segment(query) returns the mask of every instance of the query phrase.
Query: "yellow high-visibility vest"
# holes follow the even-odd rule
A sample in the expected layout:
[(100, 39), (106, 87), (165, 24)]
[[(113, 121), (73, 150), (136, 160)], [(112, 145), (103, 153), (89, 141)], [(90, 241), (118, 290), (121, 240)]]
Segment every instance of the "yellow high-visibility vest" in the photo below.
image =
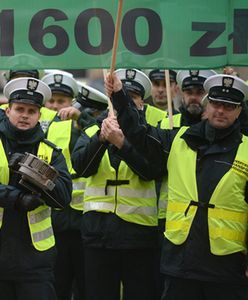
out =
[[(124, 161), (121, 161), (118, 171), (117, 179), (116, 176), (116, 170), (111, 166), (108, 152), (106, 151), (99, 166), (97, 173), (89, 177), (86, 183), (84, 202), (84, 213), (88, 211), (97, 211), (106, 213), (110, 212), (114, 213), (124, 220), (128, 222), (149, 226), (157, 226), (158, 221), (157, 218), (157, 208), (155, 186), (154, 181), (143, 181), (130, 169)], [(95, 125), (87, 130), (87, 134), (92, 137), (98, 127)], [(119, 185), (113, 185), (109, 182), (117, 183), (118, 180)]]
[(153, 106), (147, 104), (146, 106), (145, 104), (145, 117), (146, 121), (149, 125), (154, 126), (156, 127), (159, 121), (166, 119), (167, 115), (167, 112), (165, 111), (163, 111)]
[[(31, 211), (27, 212), (27, 216), (29, 227), (31, 239), (33, 244), (36, 249), (40, 251), (44, 251), (54, 246), (55, 242), (51, 220), (51, 208), (44, 204), (35, 209)], [(3, 184), (8, 185), (9, 181), (9, 173), (8, 162), (3, 145), (0, 139), (0, 182)], [(41, 142), (39, 146), (37, 156), (50, 164), (52, 156), (53, 149), (45, 143)], [(0, 206), (0, 228), (1, 228), (3, 220), (4, 209)]]
[[(173, 127), (181, 127), (181, 118), (182, 116), (180, 112), (179, 114), (177, 114), (173, 115)], [(166, 118), (162, 120), (160, 124), (160, 128), (164, 129), (168, 129), (170, 128), (169, 123), (169, 118)]]
[[(158, 204), (158, 218), (161, 219), (165, 219), (168, 200), (168, 179), (167, 175), (162, 178), (162, 180), (159, 197)], [(180, 127), (181, 121), (181, 114), (175, 114), (177, 115), (173, 115), (173, 126), (176, 127)], [(160, 124), (160, 128), (163, 129), (168, 129), (170, 128), (169, 124), (169, 120), (168, 118), (164, 118), (161, 122)]]
[[(243, 136), (242, 140), (231, 168), (221, 179), (217, 185), (212, 195), (208, 204), (208, 224), (211, 253), (218, 255), (225, 255), (241, 251), (247, 252), (246, 246), (248, 223), (248, 205), (245, 200), (245, 189), (248, 178), (248, 137)], [(166, 227), (165, 236), (174, 244), (179, 245), (183, 243), (187, 238), (196, 213), (197, 209), (201, 209), (196, 205), (199, 201), (198, 196), (196, 178), (196, 168), (197, 152), (190, 149), (184, 140), (179, 137), (186, 131), (187, 127), (182, 127), (177, 134), (173, 142), (169, 156), (167, 165), (168, 171), (168, 205), (166, 215)], [(194, 205), (191, 204), (194, 200)]]
[(41, 115), (39, 119), (39, 122), (42, 129), (45, 133), (48, 129), (50, 124), (53, 120), (57, 114), (57, 111), (52, 110), (45, 107), (41, 107), (40, 111)]
[[(75, 173), (71, 163), (71, 158), (69, 148), (71, 137), (72, 120), (66, 120), (64, 121), (56, 122), (52, 122), (48, 130), (47, 139), (62, 149), (62, 152), (65, 158), (68, 170), (71, 175), (74, 175)], [(83, 199), (84, 195), (85, 183), (86, 179), (81, 177), (72, 179), (73, 186), (72, 197), (70, 204), (71, 207), (76, 210), (83, 210)]]
[[(108, 153), (108, 151), (105, 151), (97, 172), (97, 173), (89, 177), (86, 183), (84, 211), (84, 213), (88, 211), (97, 211), (106, 213), (110, 212), (114, 213), (124, 220), (128, 222), (149, 226), (158, 226), (156, 193), (155, 188), (155, 181), (144, 181), (137, 176), (128, 166), (124, 161), (121, 161), (118, 170), (117, 179), (116, 176), (116, 170), (111, 165)], [(86, 130), (86, 134), (89, 136), (93, 136), (99, 129), (98, 125), (93, 125)], [(110, 182), (115, 183), (119, 182), (119, 185), (107, 185)]]

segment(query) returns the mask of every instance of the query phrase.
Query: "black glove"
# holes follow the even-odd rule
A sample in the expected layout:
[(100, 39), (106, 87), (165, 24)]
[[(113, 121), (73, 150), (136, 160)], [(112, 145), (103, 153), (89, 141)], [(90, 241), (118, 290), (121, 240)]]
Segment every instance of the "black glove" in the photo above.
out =
[(36, 194), (22, 193), (18, 198), (15, 203), (15, 206), (16, 210), (24, 212), (31, 211), (35, 209), (45, 203), (41, 200), (40, 195), (41, 194)]
[(15, 171), (19, 170), (19, 162), (23, 161), (22, 160), (25, 156), (25, 154), (19, 153), (13, 153), (9, 160), (9, 168)]

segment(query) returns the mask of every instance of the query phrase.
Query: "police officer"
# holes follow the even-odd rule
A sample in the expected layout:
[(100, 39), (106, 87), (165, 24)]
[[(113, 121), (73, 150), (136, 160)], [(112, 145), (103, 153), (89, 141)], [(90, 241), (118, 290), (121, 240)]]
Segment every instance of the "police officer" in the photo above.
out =
[[(87, 177), (84, 199), (84, 229), (83, 236), (85, 248), (86, 299), (94, 300), (99, 299), (107, 300), (120, 299), (120, 287), (122, 281), (123, 287), (123, 299), (156, 299), (156, 282), (158, 270), (156, 268), (157, 242), (157, 205), (154, 181), (148, 181), (154, 172), (153, 167), (134, 150), (125, 138), (116, 121), (115, 117), (105, 115), (104, 119), (98, 119), (98, 132), (95, 131), (95, 126), (87, 129), (87, 133), (79, 138), (72, 155), (72, 161), (75, 171), (81, 176)], [(151, 85), (149, 78), (142, 72), (134, 69), (119, 69), (114, 72), (122, 81), (135, 103), (140, 115), (144, 118), (144, 98), (150, 93)]]
[[(203, 85), (206, 79), (211, 76), (216, 74), (216, 72), (212, 70), (182, 70), (177, 73), (176, 78), (178, 85), (181, 90), (182, 94), (182, 103), (179, 109), (180, 113), (173, 116), (173, 126), (175, 127), (190, 126), (200, 122), (203, 117), (204, 111), (204, 106), (202, 102), (203, 98), (206, 93), (204, 89)], [(162, 178), (160, 185), (158, 188), (159, 199), (158, 203), (159, 209), (159, 224), (162, 232), (164, 232), (165, 226), (165, 218), (167, 203), (168, 198), (167, 175)], [(163, 129), (169, 129), (170, 127), (169, 119), (165, 118), (159, 123), (159, 127)]]
[[(140, 111), (148, 124), (155, 126), (167, 120), (167, 112), (149, 104), (145, 103), (144, 99), (150, 98), (148, 97), (153, 94), (154, 87), (153, 86), (144, 73), (136, 69), (118, 69), (115, 73), (122, 82), (128, 94), (133, 96), (131, 97), (135, 102), (135, 104), (140, 106)], [(165, 195), (160, 193), (161, 178), (157, 178), (155, 185), (156, 187), (156, 192), (158, 211), (158, 219), (159, 223), (158, 230), (158, 241), (159, 241), (157, 249), (158, 250), (156, 259), (158, 263), (157, 273), (157, 277), (156, 281), (157, 285), (156, 289), (157, 291), (156, 299), (160, 299), (160, 295), (163, 288), (163, 278), (159, 272), (160, 254), (161, 247), (160, 236), (160, 231), (163, 240), (164, 224), (165, 224), (164, 219), (160, 222), (159, 219), (164, 217), (164, 207), (160, 207), (164, 205), (163, 197), (165, 199)], [(160, 81), (159, 86), (164, 86), (164, 70), (152, 70), (155, 72), (149, 72), (149, 76), (154, 80)], [(140, 100), (136, 100), (135, 91), (140, 84), (145, 86), (146, 94), (142, 96)], [(171, 81), (175, 79), (176, 72), (172, 71), (170, 72)], [(162, 199), (162, 201), (159, 200)]]
[[(59, 117), (59, 122), (52, 122), (49, 126), (46, 133), (47, 139), (60, 147), (65, 157), (67, 166), (73, 180), (73, 190), (77, 184), (77, 191), (73, 191), (71, 205), (63, 210), (52, 210), (52, 219), (55, 233), (56, 245), (58, 252), (57, 258), (54, 271), (55, 273), (55, 287), (58, 300), (67, 299), (71, 299), (72, 295), (72, 286), (75, 279), (76, 285), (81, 298), (83, 298), (84, 289), (83, 282), (84, 275), (82, 271), (83, 262), (82, 257), (82, 250), (80, 230), (81, 228), (82, 203), (83, 191), (79, 186), (83, 184), (78, 178), (74, 177), (75, 173), (72, 168), (70, 155), (77, 139), (80, 134), (80, 130), (74, 127), (74, 120), (66, 120), (62, 121)], [(45, 103), (45, 107), (55, 112), (59, 115), (61, 109), (71, 107), (73, 98), (78, 95), (78, 89), (77, 82), (70, 73), (60, 70), (49, 70), (42, 79), (51, 89), (52, 93), (50, 98)], [(82, 282), (82, 284), (79, 284), (79, 277)]]
[[(1, 158), (0, 163), (1, 167), (0, 204), (0, 299), (16, 300), (21, 299), (57, 300), (53, 285), (53, 268), (55, 260), (55, 241), (50, 217), (51, 211), (50, 207), (65, 207), (71, 200), (71, 180), (66, 166), (64, 157), (56, 146), (45, 139), (44, 134), (38, 122), (40, 115), (40, 108), (45, 100), (51, 96), (50, 88), (38, 79), (24, 77), (12, 80), (4, 87), (4, 95), (9, 100), (9, 105), (6, 111), (6, 117), (0, 124), (0, 144)], [(35, 193), (20, 184), (21, 176), (18, 172), (19, 162), (25, 153), (30, 153), (44, 160), (57, 170), (59, 174), (58, 178), (54, 181), (55, 187), (48, 194), (38, 189)]]
[[(75, 128), (72, 119), (68, 119), (60, 122), (53, 122), (48, 129), (47, 139), (55, 143), (61, 148), (66, 160), (73, 182), (73, 187), (72, 200), (69, 206), (62, 211), (54, 210), (52, 215), (58, 253), (55, 269), (55, 284), (58, 300), (70, 300), (73, 293), (73, 300), (84, 299), (84, 280), (85, 276), (84, 271), (84, 262), (83, 257), (84, 249), (81, 237), (83, 205), (85, 183), (85, 179), (77, 175), (71, 165), (71, 154), (80, 133), (79, 129)], [(100, 113), (102, 109), (107, 107), (107, 97), (99, 91), (88, 86), (79, 84), (79, 92), (76, 99), (77, 102), (86, 109), (94, 110), (94, 114)], [(84, 117), (80, 116), (79, 125), (85, 129), (95, 123), (95, 119), (87, 115), (87, 120), (84, 113)], [(73, 117), (72, 111), (78, 110), (72, 107), (60, 108), (64, 116), (66, 111), (68, 116)], [(56, 87), (56, 92), (59, 93), (59, 87)], [(71, 81), (66, 82), (68, 88)], [(63, 86), (61, 93), (63, 93)]]
[[(24, 77), (29, 77), (39, 79), (43, 77), (45, 72), (43, 70), (33, 69), (11, 69), (13, 70), (9, 70), (4, 73), (4, 76), (7, 82), (14, 79)], [(58, 120), (56, 112), (43, 106), (42, 106), (40, 110), (40, 117), (39, 121), (42, 128), (44, 132), (46, 132), (49, 126), (49, 124), (55, 120)], [(4, 110), (8, 105), (7, 103), (3, 105), (2, 104), (0, 108)], [(1, 114), (0, 118), (4, 116), (5, 115)]]
[[(152, 100), (152, 104), (156, 107), (164, 111), (167, 111), (168, 107), (167, 93), (166, 89), (165, 74), (165, 70), (163, 69), (153, 69), (151, 70), (146, 70), (146, 74), (148, 74), (148, 76), (152, 83), (152, 90), (151, 94)], [(176, 95), (178, 91), (178, 89), (176, 79), (177, 73), (173, 70), (169, 70), (170, 85), (170, 89), (172, 101), (172, 105), (173, 104), (173, 100)]]
[(118, 112), (118, 120), (130, 142), (152, 162), (161, 167), (159, 172), (166, 172), (164, 165), (168, 170), (169, 197), (166, 218), (166, 228), (163, 255), (161, 265), (162, 272), (166, 274), (165, 288), (163, 298), (167, 300), (192, 299), (215, 299), (242, 300), (247, 299), (246, 256), (247, 248), (246, 242), (248, 213), (247, 174), (248, 160), (247, 153), (248, 141), (246, 136), (242, 136), (237, 119), (241, 110), (241, 103), (248, 98), (248, 87), (243, 80), (233, 76), (220, 74), (209, 77), (204, 84), (208, 99), (207, 110), (208, 119), (190, 127), (183, 127), (178, 130), (161, 130), (144, 124), (131, 104), (131, 100), (125, 95), (117, 78), (115, 76), (113, 85), (108, 81), (109, 93), (113, 87), (114, 106)]
[[(204, 82), (208, 77), (216, 74), (216, 72), (212, 70), (182, 70), (177, 73), (176, 82), (177, 80), (178, 85), (182, 92), (182, 104), (179, 108), (180, 114), (173, 115), (173, 126), (176, 127), (186, 126), (190, 126), (197, 123), (201, 120), (203, 111), (202, 98), (204, 97), (205, 93), (203, 86)], [(169, 128), (169, 120), (168, 119), (161, 121), (161, 128)]]
[(151, 82), (146, 74), (141, 71), (137, 69), (119, 69), (114, 72), (123, 83), (126, 89), (131, 96), (136, 98), (136, 105), (138, 105), (140, 111), (143, 111), (143, 114), (146, 120), (150, 125), (155, 126), (159, 123), (158, 122), (165, 118), (167, 114), (167, 112), (145, 103), (145, 99), (151, 96), (152, 86)]
[(52, 92), (52, 97), (45, 102), (45, 107), (46, 107), (52, 110), (59, 112), (61, 108), (67, 107), (72, 105), (72, 102), (73, 98), (77, 96), (78, 92), (78, 88), (76, 80), (73, 77), (70, 73), (59, 70), (57, 72), (53, 71), (40, 79), (44, 82), (51, 88)]
[(90, 86), (77, 81), (79, 91), (73, 102), (71, 106), (63, 108), (59, 111), (59, 115), (62, 120), (66, 120), (71, 119), (77, 121), (77, 126), (83, 130), (95, 123), (95, 119), (98, 117), (101, 112), (107, 109), (108, 103), (108, 97), (98, 90)]

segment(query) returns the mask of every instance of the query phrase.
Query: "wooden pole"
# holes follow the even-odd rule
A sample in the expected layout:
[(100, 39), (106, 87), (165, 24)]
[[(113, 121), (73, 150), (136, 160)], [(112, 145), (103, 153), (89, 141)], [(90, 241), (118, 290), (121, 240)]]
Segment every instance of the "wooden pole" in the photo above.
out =
[(173, 127), (173, 118), (172, 103), (171, 92), (170, 85), (170, 81), (169, 70), (165, 70), (165, 76), (166, 90), (167, 96), (168, 112), (169, 124), (169, 128), (172, 129)]
[(123, 4), (123, 0), (119, 0), (118, 7), (116, 22), (114, 38), (113, 44), (112, 57), (111, 63), (110, 74), (112, 75), (113, 71), (114, 73), (116, 62), (116, 57), (118, 45), (119, 32), (121, 20), (122, 10)]
[[(113, 46), (111, 64), (110, 71), (110, 75), (112, 78), (112, 75), (115, 69), (116, 63), (116, 58), (118, 46), (119, 33), (120, 29), (121, 19), (123, 3), (123, 0), (119, 0), (118, 7), (116, 22), (114, 37)], [(108, 104), (109, 108), (109, 112), (111, 116), (114, 116), (114, 111), (112, 103), (109, 98)], [(103, 71), (104, 76), (106, 75), (105, 71)]]

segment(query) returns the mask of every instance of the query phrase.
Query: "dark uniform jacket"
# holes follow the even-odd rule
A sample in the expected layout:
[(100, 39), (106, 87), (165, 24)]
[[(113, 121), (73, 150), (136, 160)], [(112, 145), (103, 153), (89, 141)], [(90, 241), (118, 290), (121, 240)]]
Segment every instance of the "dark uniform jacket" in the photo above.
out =
[[(0, 184), (0, 206), (4, 208), (3, 224), (0, 230), (0, 279), (11, 280), (25, 280), (29, 279), (36, 280), (41, 280), (45, 278), (49, 280), (52, 275), (52, 270), (56, 253), (55, 246), (45, 251), (37, 251), (32, 244), (28, 224), (27, 213), (15, 210), (15, 203), (20, 195), (25, 190), (18, 183), (20, 179), (19, 175), (11, 172), (10, 177), (9, 185), (4, 185)], [(13, 126), (6, 117), (0, 124), (0, 135), (8, 160), (9, 160), (12, 154), (17, 152), (22, 153), (28, 152), (36, 155), (40, 142), (44, 140), (44, 134), (39, 124), (35, 127), (27, 130), (20, 130)], [(59, 150), (54, 146), (52, 157), (51, 164), (55, 169), (59, 171), (60, 176), (55, 181), (55, 187), (50, 194), (58, 201), (60, 205), (65, 206), (70, 202), (71, 196), (71, 180), (65, 163), (65, 159)], [(59, 206), (43, 197), (47, 205), (53, 207)]]
[[(224, 256), (216, 256), (210, 253), (207, 217), (207, 209), (198, 207), (197, 212), (187, 239), (182, 245), (175, 245), (166, 239), (164, 241), (164, 248), (162, 252), (162, 258), (161, 269), (163, 273), (178, 277), (185, 278), (198, 279), (206, 281), (223, 282), (236, 282), (243, 283), (248, 281), (245, 277), (246, 261), (245, 254), (240, 252)], [(239, 122), (235, 122), (232, 126), (226, 129), (218, 130), (210, 126), (207, 121), (202, 121), (186, 130), (182, 137), (192, 150), (197, 151), (196, 174), (199, 201), (208, 203), (213, 192), (217, 184), (224, 175), (231, 167), (238, 148), (241, 142), (241, 138)], [(142, 120), (138, 118), (138, 114), (131, 101), (123, 90), (113, 95), (115, 109), (118, 111), (118, 120), (124, 133), (133, 145), (150, 161), (155, 165), (157, 163), (157, 170), (161, 175), (165, 172), (167, 160), (172, 142), (178, 130), (163, 130), (144, 124)], [(246, 200), (248, 195), (246, 189), (245, 194)]]
[[(106, 213), (91, 211), (84, 214), (83, 223), (84, 223), (82, 236), (87, 246), (94, 247), (103, 247), (115, 249), (120, 249), (152, 247), (156, 247), (157, 241), (157, 226), (145, 226), (125, 221), (113, 213)], [(154, 172), (153, 166), (148, 164), (146, 160), (140, 156), (126, 140), (123, 147), (120, 151), (114, 146), (107, 143), (100, 143), (98, 136), (99, 132), (90, 138), (86, 134), (82, 134), (75, 147), (72, 156), (73, 167), (80, 176), (87, 177), (94, 175), (98, 172), (99, 165), (105, 152), (108, 151), (111, 164), (115, 169), (118, 173), (118, 168), (121, 160), (124, 160), (132, 170), (134, 172), (144, 180), (150, 180)], [(106, 115), (106, 114), (101, 117), (103, 119)], [(101, 122), (99, 118), (99, 127)]]

